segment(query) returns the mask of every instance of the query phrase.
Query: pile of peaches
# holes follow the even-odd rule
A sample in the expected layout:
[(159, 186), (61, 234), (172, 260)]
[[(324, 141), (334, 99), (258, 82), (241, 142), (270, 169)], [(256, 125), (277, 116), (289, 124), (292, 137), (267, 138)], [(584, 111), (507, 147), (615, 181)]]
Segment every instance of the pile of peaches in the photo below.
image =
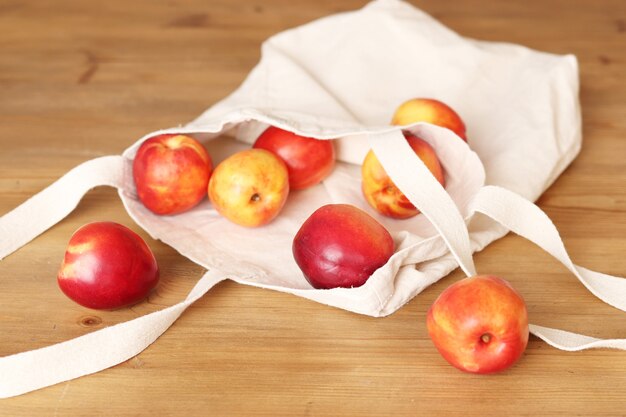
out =
[[(252, 148), (233, 154), (214, 167), (210, 156), (204, 147), (191, 136), (179, 134), (162, 134), (145, 140), (138, 150), (133, 163), (133, 175), (138, 197), (145, 207), (157, 215), (174, 215), (191, 209), (207, 197), (220, 215), (241, 226), (258, 227), (269, 223), (280, 214), (290, 192), (314, 186), (329, 176), (335, 165), (335, 153), (332, 141), (301, 136), (271, 125), (257, 139)], [(528, 341), (528, 321), (524, 300), (505, 280), (491, 276), (476, 276), (457, 282), (442, 293), (429, 310), (427, 320), (429, 333), (439, 351), (453, 365), (467, 372), (488, 373), (507, 369), (522, 355)], [(109, 222), (98, 222), (83, 226), (71, 237), (58, 278), (59, 286), (66, 295), (83, 306), (98, 309), (111, 309), (133, 304), (143, 299), (158, 284), (159, 272), (154, 255), (139, 236), (122, 225)], [(316, 289), (351, 288), (363, 285), (376, 269), (385, 264), (394, 253), (394, 243), (389, 231), (370, 215), (352, 205), (328, 204), (318, 209), (303, 223), (293, 239), (292, 251), (295, 261), (311, 285)], [(418, 215), (419, 211), (393, 183), (371, 149), (362, 163), (362, 194), (369, 205), (382, 215), (401, 220)], [(400, 126), (423, 121), (447, 128), (466, 141), (465, 123), (452, 108), (435, 99), (411, 99), (397, 108), (391, 123)], [(406, 141), (441, 185), (445, 186), (444, 172), (434, 149), (425, 141), (405, 131)]]

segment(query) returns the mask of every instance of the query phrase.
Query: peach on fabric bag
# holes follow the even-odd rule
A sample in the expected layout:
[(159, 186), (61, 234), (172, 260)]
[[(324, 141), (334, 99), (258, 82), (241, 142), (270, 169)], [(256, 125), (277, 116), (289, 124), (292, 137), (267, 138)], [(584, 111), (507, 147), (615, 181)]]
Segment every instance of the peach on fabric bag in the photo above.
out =
[[(116, 187), (129, 215), (155, 239), (160, 239), (208, 270), (184, 301), (162, 310), (49, 347), (0, 358), (0, 398), (10, 397), (102, 370), (133, 357), (155, 341), (188, 307), (221, 280), (230, 279), (243, 284), (282, 291), (353, 312), (379, 317), (393, 313), (428, 286), (459, 266), (468, 276), (476, 273), (471, 255), (511, 230), (532, 241), (561, 261), (594, 295), (614, 307), (626, 311), (626, 280), (582, 268), (572, 263), (551, 220), (533, 203), (575, 157), (581, 146), (577, 64), (575, 57), (546, 54), (512, 44), (480, 42), (459, 36), (414, 7), (397, 0), (378, 0), (357, 11), (330, 16), (276, 35), (262, 45), (262, 58), (238, 90), (185, 126), (149, 133), (119, 156), (108, 156), (85, 162), (0, 219), (0, 258), (7, 256), (68, 215), (88, 190), (101, 184)], [(333, 174), (317, 187), (292, 193), (278, 219), (262, 229), (244, 229), (225, 220), (205, 201), (191, 211), (174, 216), (154, 216), (137, 200), (131, 170), (133, 157), (142, 141), (159, 133), (188, 133), (201, 140), (217, 160), (246, 147), (270, 124), (303, 135), (335, 141), (339, 162)], [(315, 290), (307, 283), (291, 256), (291, 242), (300, 224), (317, 208), (330, 202), (354, 204), (376, 217), (392, 234), (396, 247), (393, 257), (360, 288)], [(449, 130), (420, 122), (406, 128), (433, 145), (446, 172), (446, 189), (442, 188), (406, 143), (400, 128), (387, 125), (397, 104), (413, 96), (434, 97), (453, 105), (468, 125), (469, 146)], [(400, 222), (378, 216), (365, 202), (360, 193), (359, 163), (371, 147), (395, 183), (424, 214)], [(559, 349), (572, 350), (600, 347), (626, 349), (625, 339), (604, 340), (531, 324), (531, 332)], [(225, 132), (234, 133), (238, 141), (223, 138)]]

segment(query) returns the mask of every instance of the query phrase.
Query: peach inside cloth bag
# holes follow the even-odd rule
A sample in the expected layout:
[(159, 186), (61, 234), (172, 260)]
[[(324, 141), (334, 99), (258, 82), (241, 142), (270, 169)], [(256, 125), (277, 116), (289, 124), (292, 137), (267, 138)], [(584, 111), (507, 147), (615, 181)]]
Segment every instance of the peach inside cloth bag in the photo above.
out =
[[(262, 59), (236, 91), (185, 126), (149, 133), (120, 155), (97, 158), (77, 166), (53, 184), (0, 218), (0, 259), (7, 256), (68, 215), (88, 190), (101, 184), (116, 187), (129, 215), (147, 232), (208, 270), (184, 300), (165, 309), (52, 346), (0, 358), (0, 398), (7, 398), (109, 368), (140, 353), (170, 327), (183, 311), (219, 282), (228, 278), (240, 283), (280, 291), (369, 316), (391, 315), (425, 288), (459, 267), (469, 276), (476, 274), (472, 255), (511, 230), (533, 242), (562, 262), (592, 294), (614, 307), (626, 311), (626, 280), (577, 267), (570, 259), (552, 222), (533, 202), (577, 156), (581, 146), (581, 122), (579, 106), (577, 60), (572, 56), (557, 56), (510, 44), (484, 42), (463, 38), (414, 7), (397, 0), (378, 0), (357, 11), (333, 15), (273, 36), (262, 45)], [(231, 223), (217, 214), (207, 199), (189, 212), (173, 216), (156, 216), (137, 200), (132, 175), (132, 160), (142, 141), (159, 133), (189, 133), (204, 143), (212, 154), (226, 155), (249, 146), (268, 124), (307, 136), (335, 141), (339, 163), (324, 183), (289, 195), (288, 202), (276, 220), (261, 229), (248, 229)], [(314, 210), (327, 203), (349, 203), (366, 210), (392, 233), (396, 253), (360, 287), (319, 290), (309, 286), (292, 257), (291, 242), (300, 225)], [(448, 129), (422, 123), (405, 127), (434, 146), (446, 173), (445, 190), (408, 146), (400, 127), (388, 125), (393, 111), (401, 102), (416, 96), (438, 98), (459, 111), (468, 127), (469, 146)], [(368, 206), (360, 193), (360, 165), (367, 150), (372, 149), (394, 182), (423, 214), (401, 221), (381, 217)], [(556, 348), (572, 351), (597, 347), (626, 349), (626, 339), (605, 340), (531, 324), (531, 332)], [(222, 137), (229, 130), (238, 140)]]

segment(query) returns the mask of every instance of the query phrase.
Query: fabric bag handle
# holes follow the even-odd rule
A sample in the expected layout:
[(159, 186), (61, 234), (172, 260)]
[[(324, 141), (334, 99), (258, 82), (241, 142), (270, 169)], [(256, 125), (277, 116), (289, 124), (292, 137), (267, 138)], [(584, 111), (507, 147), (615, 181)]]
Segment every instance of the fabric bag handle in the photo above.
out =
[[(568, 254), (557, 229), (551, 220), (539, 207), (520, 196), (501, 187), (493, 186), (486, 186), (481, 189), (472, 202), (470, 210), (486, 215), (510, 230), (536, 244), (566, 266), (591, 293), (606, 303), (622, 311), (626, 311), (626, 279), (592, 271), (574, 264)], [(626, 339), (600, 339), (555, 329), (535, 325), (531, 325), (531, 332), (549, 344), (562, 350), (575, 351), (598, 347), (622, 349), (626, 350)]]
[(143, 351), (168, 329), (188, 307), (204, 295), (215, 285), (227, 277), (219, 270), (210, 270), (205, 273), (183, 301), (170, 307), (69, 340), (42, 348), (0, 358), (0, 399), (12, 397), (109, 368), (129, 359)]
[[(215, 269), (206, 272), (183, 301), (167, 308), (57, 344), (0, 358), (0, 398), (9, 398), (108, 368), (131, 358), (145, 349), (167, 330), (186, 309), (218, 283), (226, 278), (225, 274)], [(92, 188), (103, 185), (123, 189), (126, 176), (125, 158), (120, 155), (102, 157), (87, 161), (74, 168), (52, 184), (0, 218), (0, 260), (9, 255), (66, 217), (78, 204), (83, 196)]]
[(0, 260), (12, 253), (60, 221), (72, 212), (86, 193), (91, 189), (97, 186), (106, 185), (121, 189), (125, 176), (125, 159), (120, 155), (101, 157), (84, 162), (72, 169), (52, 184), (0, 218)]
[(434, 226), (443, 239), (461, 268), (469, 276), (476, 275), (472, 254), (468, 229), (460, 212), (451, 198), (412, 149), (399, 129), (391, 132), (369, 136), (369, 142), (373, 151), (394, 183)]
[[(370, 137), (371, 147), (392, 180), (407, 197), (431, 222), (440, 234), (457, 262), (467, 276), (476, 275), (471, 253), (471, 247), (468, 230), (458, 209), (450, 197), (411, 148), (400, 131), (395, 131), (384, 134)], [(533, 203), (514, 193), (503, 188), (494, 186), (484, 186), (473, 199), (470, 209), (470, 215), (478, 212), (486, 215), (509, 229), (535, 243), (562, 262), (592, 293), (605, 302), (621, 310), (626, 311), (626, 280), (592, 271), (573, 264), (566, 251), (557, 229), (545, 213)], [(626, 350), (626, 339), (600, 339), (561, 330), (544, 327), (530, 324), (530, 332), (554, 347), (569, 351), (603, 347)]]

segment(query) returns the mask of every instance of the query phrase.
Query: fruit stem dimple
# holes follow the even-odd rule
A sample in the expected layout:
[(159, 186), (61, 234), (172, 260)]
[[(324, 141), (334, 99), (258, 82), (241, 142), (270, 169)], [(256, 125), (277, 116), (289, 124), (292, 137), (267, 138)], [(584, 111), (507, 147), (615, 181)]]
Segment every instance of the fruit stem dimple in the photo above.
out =
[(255, 193), (251, 196), (250, 201), (253, 202), (257, 202), (261, 200), (261, 198), (259, 194), (257, 193)]
[(481, 340), (484, 344), (488, 344), (490, 342), (492, 337), (489, 333), (486, 333), (481, 336)]
[(173, 149), (175, 149), (180, 148), (186, 136), (182, 135), (175, 135), (166, 139), (164, 142), (168, 148)]

